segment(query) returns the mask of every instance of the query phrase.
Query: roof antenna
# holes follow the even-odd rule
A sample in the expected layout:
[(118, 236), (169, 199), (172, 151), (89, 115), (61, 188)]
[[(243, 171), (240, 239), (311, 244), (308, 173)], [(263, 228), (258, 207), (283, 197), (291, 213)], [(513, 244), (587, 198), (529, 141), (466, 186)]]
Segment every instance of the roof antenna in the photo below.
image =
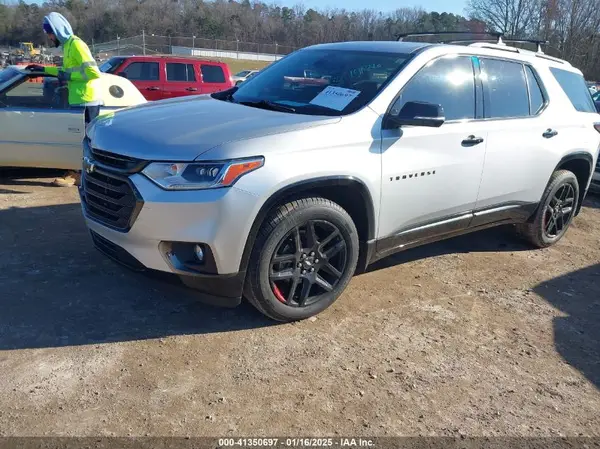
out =
[[(545, 54), (544, 53), (541, 46), (543, 42), (539, 41), (537, 43), (537, 53), (541, 54)], [(548, 41), (544, 42), (544, 43), (548, 43), (546, 42)]]

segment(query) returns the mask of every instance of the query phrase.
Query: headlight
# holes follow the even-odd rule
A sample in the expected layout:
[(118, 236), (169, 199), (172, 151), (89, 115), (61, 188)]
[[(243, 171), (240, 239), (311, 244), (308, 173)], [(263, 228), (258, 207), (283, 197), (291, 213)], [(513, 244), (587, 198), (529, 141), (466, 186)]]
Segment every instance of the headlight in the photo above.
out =
[(261, 167), (264, 163), (264, 157), (230, 161), (187, 163), (166, 163), (158, 162), (149, 164), (142, 173), (151, 180), (161, 187), (168, 190), (191, 190), (215, 188), (231, 186), (242, 176)]

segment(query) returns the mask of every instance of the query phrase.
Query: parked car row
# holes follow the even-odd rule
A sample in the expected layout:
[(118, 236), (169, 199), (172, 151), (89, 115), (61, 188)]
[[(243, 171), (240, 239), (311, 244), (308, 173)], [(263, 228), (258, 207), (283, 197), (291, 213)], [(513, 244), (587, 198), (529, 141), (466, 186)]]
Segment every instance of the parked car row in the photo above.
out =
[[(600, 145), (600, 118), (581, 72), (566, 61), (501, 44), (477, 43), (470, 46), (408, 42), (355, 42), (318, 45), (297, 51), (237, 85), (219, 63), (159, 57), (152, 61), (130, 57), (107, 61), (102, 78), (113, 91), (156, 93), (158, 102), (132, 97), (129, 107), (104, 114), (92, 123), (83, 137), (82, 180), (79, 190), (82, 210), (94, 244), (102, 253), (136, 271), (168, 273), (198, 292), (200, 298), (220, 305), (235, 306), (245, 297), (260, 311), (278, 322), (303, 319), (324, 311), (340, 297), (354, 273), (389, 255), (422, 244), (498, 225), (514, 224), (519, 235), (538, 248), (552, 246), (564, 236), (594, 183)], [(47, 99), (30, 99), (20, 88), (29, 74), (13, 69), (0, 73), (0, 111), (14, 120), (0, 134), (5, 152), (29, 133), (34, 139), (21, 149), (38, 157), (51, 131), (31, 120)], [(212, 94), (168, 99), (178, 83)], [(66, 131), (82, 138), (80, 126)], [(23, 132), (12, 140), (13, 127)]]

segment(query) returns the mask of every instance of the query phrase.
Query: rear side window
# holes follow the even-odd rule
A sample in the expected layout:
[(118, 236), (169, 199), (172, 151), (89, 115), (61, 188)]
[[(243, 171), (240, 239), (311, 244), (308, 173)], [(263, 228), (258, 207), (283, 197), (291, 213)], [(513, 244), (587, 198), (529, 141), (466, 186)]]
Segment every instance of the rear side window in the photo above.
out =
[(394, 105), (394, 109), (400, 110), (405, 103), (413, 101), (433, 103), (441, 105), (444, 110), (446, 120), (475, 119), (475, 87), (473, 67), (470, 57), (454, 57), (452, 58), (440, 58), (430, 62), (413, 77), (402, 90), (399, 98)]
[(175, 63), (167, 63), (167, 80), (170, 81), (192, 82), (196, 81), (193, 64)]
[(534, 115), (538, 114), (543, 107), (545, 102), (544, 95), (540, 87), (538, 80), (530, 66), (526, 66), (526, 74), (529, 92), (530, 102), (530, 114)]
[(202, 65), (201, 69), (203, 80), (203, 82), (210, 83), (225, 83), (225, 75), (222, 68), (220, 66), (212, 65)]
[(552, 67), (549, 69), (562, 88), (565, 93), (569, 98), (575, 109), (580, 112), (590, 112), (595, 113), (596, 111), (591, 95), (587, 87), (584, 79), (580, 74)]
[(140, 81), (159, 81), (159, 63), (155, 62), (134, 62), (130, 64), (123, 70), (129, 80)]
[(487, 88), (484, 93), (485, 95), (484, 108), (486, 118), (505, 118), (526, 117), (530, 115), (528, 91), (524, 68), (522, 64), (515, 62), (481, 58), (481, 62), (482, 78)]

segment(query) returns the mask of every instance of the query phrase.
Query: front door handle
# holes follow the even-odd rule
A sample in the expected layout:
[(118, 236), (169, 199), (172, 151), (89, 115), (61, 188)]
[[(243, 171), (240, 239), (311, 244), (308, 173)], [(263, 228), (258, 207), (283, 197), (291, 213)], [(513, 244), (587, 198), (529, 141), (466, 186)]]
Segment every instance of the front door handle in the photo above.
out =
[(477, 137), (473, 135), (471, 135), (462, 141), (462, 144), (466, 146), (470, 146), (477, 145), (483, 142), (485, 140), (481, 137)]
[(558, 133), (558, 131), (554, 130), (549, 128), (541, 135), (545, 138), (551, 138), (557, 135)]
[(184, 90), (188, 91), (197, 91), (198, 89), (194, 87), (189, 87)]
[(154, 87), (147, 87), (146, 90), (153, 91), (158, 91), (159, 89), (159, 87), (158, 87), (152, 86)]

